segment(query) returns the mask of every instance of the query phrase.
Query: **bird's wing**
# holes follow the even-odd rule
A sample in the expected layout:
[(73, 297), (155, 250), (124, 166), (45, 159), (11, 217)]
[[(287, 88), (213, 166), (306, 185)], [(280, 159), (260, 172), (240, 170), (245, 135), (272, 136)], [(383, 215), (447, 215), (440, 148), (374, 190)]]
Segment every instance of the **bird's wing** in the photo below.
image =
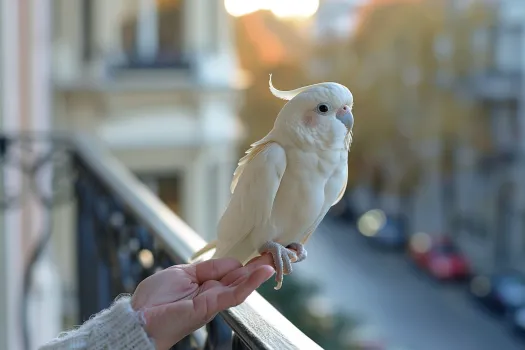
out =
[(260, 153), (267, 149), (275, 141), (267, 141), (263, 139), (250, 145), (252, 147), (246, 151), (246, 155), (239, 160), (237, 168), (235, 169), (233, 177), (230, 188), (231, 193), (233, 194), (240, 178), (242, 174), (248, 163), (256, 157)]
[(286, 168), (286, 157), (285, 150), (276, 142), (270, 141), (262, 143), (255, 144), (240, 161), (234, 175), (231, 187), (233, 193), (228, 206), (219, 223), (217, 245), (215, 257), (221, 257), (227, 255), (230, 250), (234, 249), (236, 245), (244, 240), (252, 232), (254, 228), (265, 223), (270, 217), (276, 195)]
[(343, 184), (342, 188), (338, 196), (335, 201), (332, 205), (333, 206), (337, 204), (343, 197), (345, 193), (347, 187), (348, 181), (348, 170), (347, 168), (345, 176), (345, 180)]

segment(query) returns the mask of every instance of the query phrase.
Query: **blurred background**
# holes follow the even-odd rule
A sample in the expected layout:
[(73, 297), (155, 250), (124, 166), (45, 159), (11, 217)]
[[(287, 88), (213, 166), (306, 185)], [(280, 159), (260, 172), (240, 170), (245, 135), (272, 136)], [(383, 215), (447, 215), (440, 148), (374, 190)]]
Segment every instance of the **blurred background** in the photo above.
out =
[[(260, 292), (299, 328), (325, 349), (472, 350), (525, 349), (525, 76), (525, 1), (519, 0), (19, 0), (0, 0), (0, 131), (81, 131), (95, 135), (178, 215), (206, 240), (214, 239), (216, 224), (228, 201), (229, 185), (235, 164), (251, 143), (265, 136), (284, 102), (272, 96), (267, 86), (270, 72), (276, 88), (286, 90), (323, 81), (334, 81), (346, 85), (354, 94), (354, 139), (349, 158), (349, 185), (343, 201), (333, 207), (308, 245), (309, 258), (295, 267), (293, 275), (285, 278), (282, 291), (274, 292), (272, 280)], [(63, 205), (53, 210), (53, 234), (49, 251), (39, 260), (31, 292), (31, 334), (35, 348), (72, 324), (77, 309), (72, 207)], [(35, 202), (17, 210), (2, 207), (0, 221), (0, 349), (21, 349), (17, 304), (27, 257), (40, 231), (42, 211)], [(3, 172), (3, 197), (14, 188), (25, 190), (19, 175)]]

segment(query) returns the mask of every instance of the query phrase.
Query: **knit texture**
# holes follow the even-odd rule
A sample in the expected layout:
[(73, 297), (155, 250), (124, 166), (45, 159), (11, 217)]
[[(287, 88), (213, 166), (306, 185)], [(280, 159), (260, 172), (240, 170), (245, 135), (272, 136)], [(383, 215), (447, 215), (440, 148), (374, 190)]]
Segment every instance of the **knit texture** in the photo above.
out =
[(77, 329), (67, 332), (62, 333), (55, 339), (41, 347), (40, 350), (132, 350), (138, 349), (141, 350), (156, 350), (152, 340), (148, 338), (147, 334), (143, 328), (143, 319), (140, 314), (132, 309), (129, 296), (122, 296), (116, 300), (114, 304), (108, 309), (104, 310), (93, 316)]

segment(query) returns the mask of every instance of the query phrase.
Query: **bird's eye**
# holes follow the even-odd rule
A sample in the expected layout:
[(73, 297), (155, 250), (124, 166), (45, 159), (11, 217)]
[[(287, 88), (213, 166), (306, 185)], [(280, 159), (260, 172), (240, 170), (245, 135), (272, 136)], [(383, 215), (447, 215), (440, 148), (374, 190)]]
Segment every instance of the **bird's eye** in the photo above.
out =
[(329, 105), (325, 103), (322, 103), (317, 106), (317, 111), (320, 113), (324, 113), (328, 112), (330, 108), (329, 109)]

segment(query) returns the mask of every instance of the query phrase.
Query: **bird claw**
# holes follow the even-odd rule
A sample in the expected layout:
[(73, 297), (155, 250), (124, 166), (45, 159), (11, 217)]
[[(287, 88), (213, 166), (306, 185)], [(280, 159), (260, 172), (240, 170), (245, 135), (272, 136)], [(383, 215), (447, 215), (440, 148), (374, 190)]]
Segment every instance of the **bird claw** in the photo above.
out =
[(293, 269), (292, 267), (292, 263), (298, 260), (297, 254), (294, 250), (288, 249), (278, 243), (271, 241), (269, 241), (262, 246), (259, 251), (261, 254), (266, 253), (271, 253), (273, 258), (274, 263), (276, 272), (276, 278), (277, 284), (274, 290), (279, 290), (282, 286), (284, 275), (288, 275), (292, 273)]
[(306, 259), (307, 255), (307, 252), (303, 244), (294, 242), (287, 246), (288, 249), (291, 249), (295, 251), (296, 253), (297, 259), (291, 262), (296, 263), (297, 263), (302, 261)]

